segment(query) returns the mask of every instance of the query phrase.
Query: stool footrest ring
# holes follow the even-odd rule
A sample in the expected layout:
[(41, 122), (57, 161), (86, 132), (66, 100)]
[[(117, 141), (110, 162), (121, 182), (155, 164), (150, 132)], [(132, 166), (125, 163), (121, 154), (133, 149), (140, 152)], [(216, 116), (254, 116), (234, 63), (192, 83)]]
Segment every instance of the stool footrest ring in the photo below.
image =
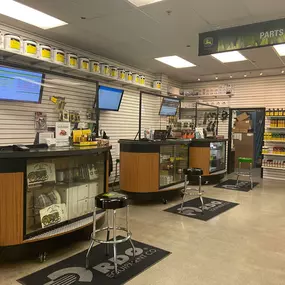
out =
[[(125, 228), (121, 227), (116, 227), (116, 231), (117, 230), (123, 231), (127, 233), (127, 236), (123, 238), (117, 239), (115, 240), (117, 241), (112, 240), (106, 241), (107, 240), (102, 240), (94, 238), (93, 239), (93, 234), (92, 232), (91, 239), (98, 243), (105, 244), (117, 244), (125, 242), (131, 239), (132, 233)], [(105, 227), (101, 229), (95, 231), (95, 233), (103, 232), (104, 231), (112, 230), (115, 228), (111, 227)]]

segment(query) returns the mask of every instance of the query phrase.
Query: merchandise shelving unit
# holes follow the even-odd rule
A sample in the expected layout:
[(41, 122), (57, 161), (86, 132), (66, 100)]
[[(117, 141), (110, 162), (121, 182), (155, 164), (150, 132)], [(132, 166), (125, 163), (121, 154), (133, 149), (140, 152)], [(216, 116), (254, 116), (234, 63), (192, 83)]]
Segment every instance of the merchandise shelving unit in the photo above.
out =
[[(269, 153), (263, 153), (262, 170), (263, 174), (263, 178), (278, 180), (285, 180), (283, 179), (280, 171), (284, 171), (285, 168), (281, 167), (285, 165), (284, 160), (285, 154), (282, 149), (279, 151), (283, 153), (273, 153), (272, 154), (273, 148), (285, 148), (285, 128), (283, 125), (285, 120), (285, 116), (281, 115), (268, 115), (267, 113), (266, 117), (265, 130), (265, 134), (267, 134), (267, 139), (264, 139), (264, 147), (269, 148)], [(275, 121), (276, 126), (272, 126), (272, 120), (275, 120)], [(277, 120), (281, 120), (282, 127), (278, 126), (280, 122), (276, 121)], [(272, 133), (268, 136), (268, 133)]]
[(262, 166), (263, 169), (268, 169), (281, 170), (285, 170), (285, 168), (274, 167), (266, 166)]
[(264, 156), (285, 156), (285, 154), (281, 154), (269, 153), (263, 153)]
[(264, 142), (269, 143), (285, 143), (285, 141), (277, 140), (264, 140)]
[(48, 71), (63, 75), (67, 75), (72, 77), (76, 77), (79, 79), (85, 78), (86, 79), (97, 81), (111, 82), (118, 85), (124, 86), (128, 86), (133, 87), (139, 90), (152, 92), (161, 93), (161, 90), (152, 87), (121, 80), (108, 76), (102, 74), (84, 70), (78, 68), (70, 67), (64, 64), (60, 64), (50, 61), (44, 60), (38, 57), (34, 57), (28, 56), (24, 54), (7, 50), (0, 48), (0, 59), (3, 64), (16, 64), (22, 67), (28, 67), (31, 69), (35, 69), (43, 71)]

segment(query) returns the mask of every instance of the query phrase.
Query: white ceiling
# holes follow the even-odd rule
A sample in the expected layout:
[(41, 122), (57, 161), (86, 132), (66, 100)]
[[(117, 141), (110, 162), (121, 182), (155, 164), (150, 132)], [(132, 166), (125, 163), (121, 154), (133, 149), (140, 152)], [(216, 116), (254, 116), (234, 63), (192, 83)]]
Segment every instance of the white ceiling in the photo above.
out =
[[(143, 7), (138, 9), (126, 0), (17, 0), (22, 3), (47, 13), (69, 23), (68, 25), (45, 31), (1, 15), (0, 22), (24, 29), (42, 36), (50, 38), (103, 56), (154, 73), (163, 73), (174, 79), (185, 82), (196, 81), (198, 77), (202, 80), (211, 80), (217, 75), (222, 79), (233, 73), (234, 77), (243, 76), (246, 71), (248, 76), (259, 75), (261, 69), (265, 73), (279, 73), (284, 65), (285, 60), (280, 58), (271, 47), (242, 51), (249, 61), (237, 63), (223, 64), (210, 56), (198, 57), (198, 33), (234, 26), (275, 19), (284, 17), (285, 11), (285, 0), (279, 0), (167, 0)], [(178, 69), (172, 68), (154, 60), (154, 57), (178, 55), (196, 64), (195, 68)], [(170, 16), (166, 11), (171, 11)], [(81, 17), (87, 18), (83, 21)]]

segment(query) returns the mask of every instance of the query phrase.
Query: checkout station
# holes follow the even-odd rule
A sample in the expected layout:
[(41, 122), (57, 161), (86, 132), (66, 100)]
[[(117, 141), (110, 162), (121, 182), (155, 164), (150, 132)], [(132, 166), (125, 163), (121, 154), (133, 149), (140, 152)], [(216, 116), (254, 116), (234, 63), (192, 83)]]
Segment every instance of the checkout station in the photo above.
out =
[[(203, 173), (202, 178), (202, 183), (213, 183), (218, 182), (223, 178), (226, 173), (226, 146), (227, 140), (217, 136), (219, 111), (217, 107), (209, 105), (197, 103), (195, 107), (188, 110), (183, 110), (180, 107), (180, 100), (172, 97), (163, 97), (160, 110), (160, 116), (168, 116), (169, 120), (166, 130), (143, 130), (139, 129), (139, 140), (119, 140), (120, 148), (120, 189), (126, 192), (135, 199), (138, 198), (158, 197), (166, 201), (166, 197), (176, 190), (180, 190), (183, 186), (184, 180), (183, 170), (189, 168), (197, 168), (202, 169)], [(140, 110), (140, 118), (143, 117)]]
[[(112, 160), (110, 153), (111, 147), (105, 132), (100, 132), (100, 111), (119, 111), (124, 90), (102, 86), (96, 82), (97, 90), (94, 106), (94, 114), (87, 114), (96, 123), (83, 127), (79, 113), (69, 112), (65, 108), (65, 98), (52, 96), (48, 100), (55, 105), (59, 120), (54, 127), (47, 127), (47, 117), (43, 113), (35, 112), (35, 140), (33, 145), (14, 145), (1, 147), (0, 156), (0, 246), (20, 245), (48, 239), (75, 231), (93, 225), (93, 214), (97, 220), (104, 217), (104, 209), (95, 210), (95, 197), (101, 194), (104, 199), (108, 190), (110, 172), (109, 164)], [(200, 168), (203, 172), (203, 182), (221, 180), (226, 172), (226, 140), (217, 137), (218, 125), (218, 108), (212, 106), (197, 103), (195, 107), (185, 111), (181, 108), (179, 99), (150, 93), (147, 95), (160, 97), (161, 106), (157, 118), (162, 118), (168, 123), (159, 130), (142, 129), (142, 103), (139, 109), (139, 125), (138, 140), (120, 139), (120, 189), (129, 194), (146, 196), (147, 194), (158, 195), (165, 199), (166, 194), (182, 189), (184, 178), (183, 170), (189, 168)], [(44, 74), (39, 72), (30, 72), (3, 66), (1, 71), (8, 75), (16, 72), (23, 76), (35, 76), (41, 83), (44, 79)], [(21, 100), (40, 104), (43, 90), (40, 83), (33, 90), (32, 98), (27, 96)], [(16, 100), (11, 91), (6, 100)], [(140, 98), (145, 95), (141, 91)]]

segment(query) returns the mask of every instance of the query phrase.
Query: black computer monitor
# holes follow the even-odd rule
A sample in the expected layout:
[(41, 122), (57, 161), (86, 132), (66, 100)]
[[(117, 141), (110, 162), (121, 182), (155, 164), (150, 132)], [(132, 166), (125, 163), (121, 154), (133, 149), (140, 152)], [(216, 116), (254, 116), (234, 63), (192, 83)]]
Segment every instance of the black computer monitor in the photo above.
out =
[(175, 98), (163, 98), (163, 99), (160, 110), (159, 115), (162, 116), (175, 116), (177, 114), (177, 110), (180, 104), (180, 100)]

